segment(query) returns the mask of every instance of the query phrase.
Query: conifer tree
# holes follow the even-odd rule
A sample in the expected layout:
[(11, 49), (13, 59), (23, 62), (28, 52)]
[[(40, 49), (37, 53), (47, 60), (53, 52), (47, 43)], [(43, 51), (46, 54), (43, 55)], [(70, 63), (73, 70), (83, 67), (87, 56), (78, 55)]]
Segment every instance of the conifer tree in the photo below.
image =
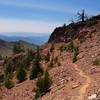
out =
[(43, 74), (43, 70), (41, 65), (40, 62), (41, 58), (40, 55), (39, 48), (37, 48), (37, 52), (34, 60), (32, 69), (30, 75), (30, 80), (37, 78), (38, 75)]
[(37, 85), (36, 95), (35, 96), (36, 98), (40, 97), (47, 92), (50, 88), (52, 84), (52, 79), (51, 79), (49, 74), (47, 70), (46, 69), (44, 76), (45, 77), (40, 78), (42, 77), (39, 78), (36, 85)]
[(29, 62), (33, 60), (34, 58), (32, 49), (28, 49), (27, 55), (27, 59)]
[(4, 72), (6, 78), (9, 74), (10, 75), (12, 76), (13, 68), (12, 61), (10, 60), (9, 59), (5, 65), (5, 67)]
[(8, 87), (6, 88), (11, 89), (14, 85), (11, 79), (10, 74), (8, 74), (5, 78), (5, 87)]
[(27, 74), (25, 68), (23, 57), (22, 59), (19, 63), (19, 67), (17, 71), (17, 75), (16, 76), (19, 81), (20, 82), (24, 80), (25, 80)]
[(5, 86), (9, 89), (13, 87), (12, 77), (13, 75), (13, 68), (12, 61), (10, 60), (8, 60), (5, 65), (4, 72), (5, 84)]

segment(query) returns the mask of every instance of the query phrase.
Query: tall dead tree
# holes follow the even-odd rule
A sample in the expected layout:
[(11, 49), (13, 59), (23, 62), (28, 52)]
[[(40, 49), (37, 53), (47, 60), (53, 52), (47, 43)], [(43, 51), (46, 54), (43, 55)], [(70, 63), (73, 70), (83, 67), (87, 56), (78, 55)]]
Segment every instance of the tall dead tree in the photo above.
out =
[(77, 14), (78, 16), (78, 20), (81, 20), (83, 22), (87, 19), (88, 19), (87, 15), (86, 14), (84, 9), (83, 8), (82, 12), (78, 12)]

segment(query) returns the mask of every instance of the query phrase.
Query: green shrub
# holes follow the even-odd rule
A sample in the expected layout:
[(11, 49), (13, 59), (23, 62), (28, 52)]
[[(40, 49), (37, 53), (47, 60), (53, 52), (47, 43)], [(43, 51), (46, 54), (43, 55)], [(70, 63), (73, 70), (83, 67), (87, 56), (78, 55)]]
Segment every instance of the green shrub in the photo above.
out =
[(74, 44), (72, 40), (68, 45), (68, 49), (67, 47), (68, 51), (69, 51), (73, 52), (74, 48)]
[(8, 63), (5, 64), (4, 72), (6, 78), (9, 74), (11, 78), (12, 77), (13, 69), (12, 61), (10, 60), (6, 62)]
[(68, 49), (66, 45), (61, 45), (59, 48), (59, 49), (61, 52), (69, 50)]

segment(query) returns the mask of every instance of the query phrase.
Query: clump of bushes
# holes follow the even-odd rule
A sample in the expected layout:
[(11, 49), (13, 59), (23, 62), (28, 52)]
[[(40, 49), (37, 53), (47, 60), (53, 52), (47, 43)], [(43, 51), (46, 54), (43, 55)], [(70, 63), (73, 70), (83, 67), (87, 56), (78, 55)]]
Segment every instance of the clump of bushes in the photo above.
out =
[[(60, 46), (59, 50), (62, 52), (65, 51), (69, 51), (74, 53), (73, 56), (72, 61), (73, 63), (77, 61), (78, 59), (77, 55), (79, 54), (79, 47), (75, 45), (73, 41), (71, 41), (67, 46), (65, 45)], [(58, 65), (60, 65), (59, 63)]]
[(44, 76), (39, 78), (38, 79), (36, 85), (37, 86), (35, 98), (37, 99), (38, 98), (45, 94), (47, 92), (48, 92), (52, 84), (52, 80), (47, 70), (46, 69)]
[(67, 48), (65, 45), (61, 45), (59, 48), (60, 52), (62, 52), (68, 49)]
[(79, 47), (77, 46), (73, 48), (75, 49), (73, 50), (74, 54), (72, 60), (73, 63), (75, 63), (78, 59), (77, 55), (79, 54)]
[(73, 52), (74, 50), (74, 44), (72, 40), (68, 45), (67, 50)]
[(61, 45), (59, 49), (61, 52), (65, 51), (69, 51), (73, 52), (74, 50), (74, 44), (72, 40), (68, 45)]
[(52, 58), (49, 64), (48, 63), (48, 68), (52, 68), (56, 65), (60, 66), (61, 64), (59, 61), (58, 56), (54, 57), (52, 57)]

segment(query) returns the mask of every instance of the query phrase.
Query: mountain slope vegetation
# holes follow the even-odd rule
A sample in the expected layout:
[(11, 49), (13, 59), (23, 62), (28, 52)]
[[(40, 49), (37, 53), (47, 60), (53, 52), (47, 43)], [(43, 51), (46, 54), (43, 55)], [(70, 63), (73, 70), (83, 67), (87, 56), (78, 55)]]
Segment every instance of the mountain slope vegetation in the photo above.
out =
[[(9, 70), (8, 66), (7, 68), (11, 73), (10, 80), (11, 82), (8, 81), (10, 84), (12, 81), (14, 86), (9, 89), (8, 89), (3, 85), (1, 88), (3, 100), (24, 100), (22, 99), (29, 100), (39, 100), (37, 99), (46, 100), (99, 100), (100, 98), (100, 15), (93, 17), (89, 19), (83, 20), (66, 25), (65, 24), (61, 27), (56, 28), (49, 38), (48, 43), (43, 45), (39, 48), (37, 48), (37, 52), (32, 53), (34, 52), (31, 51), (25, 55), (21, 55), (23, 56), (21, 57), (20, 53), (11, 57), (12, 60), (12, 57), (14, 62), (13, 62), (12, 66), (17, 66), (14, 70), (14, 71)], [(16, 75), (17, 71), (19, 72), (16, 68), (20, 69), (20, 68), (24, 70), (25, 74), (25, 76), (22, 72), (21, 74), (23, 74), (23, 81), (19, 82), (17, 78), (16, 80)], [(18, 58), (19, 59), (15, 60), (14, 60), (17, 56)], [(7, 74), (9, 77), (9, 74), (7, 70)], [(21, 77), (20, 73), (19, 76)], [(35, 73), (35, 78), (34, 76)]]

